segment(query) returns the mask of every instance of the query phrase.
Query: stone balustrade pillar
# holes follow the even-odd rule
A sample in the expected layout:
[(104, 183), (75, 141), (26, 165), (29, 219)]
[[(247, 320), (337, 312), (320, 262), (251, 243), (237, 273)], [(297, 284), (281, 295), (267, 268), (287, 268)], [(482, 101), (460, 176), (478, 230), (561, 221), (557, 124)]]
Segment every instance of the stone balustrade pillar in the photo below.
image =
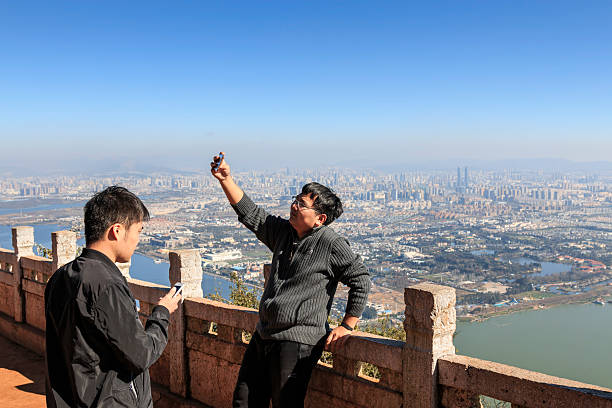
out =
[(125, 263), (117, 262), (115, 263), (118, 268), (123, 276), (127, 279), (131, 278), (130, 273), (131, 259), (130, 261)]
[(53, 273), (59, 268), (75, 259), (77, 249), (76, 238), (76, 233), (73, 231), (58, 231), (52, 233), (52, 271)]
[(13, 288), (14, 292), (14, 318), (15, 322), (23, 322), (25, 319), (25, 303), (24, 294), (22, 288), (22, 280), (23, 272), (20, 259), (25, 256), (30, 256), (34, 255), (33, 249), (34, 241), (34, 229), (30, 226), (12, 227), (12, 240), (15, 257), (15, 264), (13, 270), (13, 274), (14, 284)]
[[(182, 303), (177, 310), (171, 316), (167, 349), (169, 354), (170, 368), (170, 391), (183, 397), (188, 397), (189, 391), (189, 371), (188, 360), (185, 337), (187, 324), (184, 313)], [(203, 297), (202, 284), (202, 270), (200, 252), (196, 249), (174, 251), (169, 253), (170, 266), (169, 271), (169, 275), (171, 286), (180, 281), (183, 285), (183, 297)]]
[(440, 403), (440, 396), (438, 391), (437, 370), (437, 360), (444, 356), (453, 355), (455, 351), (452, 338), (456, 328), (456, 313), (454, 308), (456, 299), (455, 290), (449, 287), (425, 283), (421, 283), (405, 289), (405, 302), (406, 306), (404, 327), (406, 332), (406, 340), (403, 352), (403, 390), (405, 407), (426, 408), (438, 407)]

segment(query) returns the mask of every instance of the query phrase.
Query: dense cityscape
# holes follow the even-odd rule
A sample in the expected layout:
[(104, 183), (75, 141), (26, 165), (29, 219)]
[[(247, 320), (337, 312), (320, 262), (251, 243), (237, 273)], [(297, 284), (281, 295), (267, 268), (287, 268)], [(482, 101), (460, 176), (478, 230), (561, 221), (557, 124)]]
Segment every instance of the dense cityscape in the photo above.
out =
[[(343, 200), (345, 212), (332, 226), (348, 238), (355, 252), (362, 256), (372, 275), (373, 287), (364, 318), (373, 318), (385, 314), (400, 320), (403, 309), (403, 287), (419, 281), (430, 281), (456, 287), (458, 316), (471, 319), (528, 308), (543, 308), (563, 303), (594, 302), (605, 303), (612, 292), (612, 173), (598, 173), (550, 171), (484, 170), (458, 166), (456, 171), (438, 170), (389, 173), (341, 169), (293, 170), (236, 172), (235, 179), (253, 200), (274, 214), (287, 217), (292, 199), (307, 181), (317, 181), (332, 187)], [(135, 172), (121, 175), (43, 177), (3, 177), (0, 181), (0, 225), (57, 223), (78, 231), (82, 231), (82, 205), (93, 193), (113, 184), (125, 186), (142, 197), (153, 216), (145, 228), (138, 252), (157, 260), (166, 259), (169, 249), (200, 248), (204, 273), (228, 276), (234, 271), (247, 282), (259, 287), (263, 285), (262, 265), (270, 261), (270, 253), (237, 219), (216, 181), (208, 173), (144, 174)], [(342, 313), (347, 291), (340, 289), (333, 313), (338, 316)]]

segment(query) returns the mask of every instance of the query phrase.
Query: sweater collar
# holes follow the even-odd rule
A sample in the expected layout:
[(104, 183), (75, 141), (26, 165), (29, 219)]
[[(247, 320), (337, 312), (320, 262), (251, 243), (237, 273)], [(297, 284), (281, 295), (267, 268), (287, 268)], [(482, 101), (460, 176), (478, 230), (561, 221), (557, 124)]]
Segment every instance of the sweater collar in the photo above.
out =
[(300, 242), (322, 230), (322, 229), (326, 227), (325, 225), (321, 225), (323, 226), (316, 227), (307, 233), (301, 238), (300, 239), (298, 235), (294, 228), (292, 227), (293, 240), (299, 242)]

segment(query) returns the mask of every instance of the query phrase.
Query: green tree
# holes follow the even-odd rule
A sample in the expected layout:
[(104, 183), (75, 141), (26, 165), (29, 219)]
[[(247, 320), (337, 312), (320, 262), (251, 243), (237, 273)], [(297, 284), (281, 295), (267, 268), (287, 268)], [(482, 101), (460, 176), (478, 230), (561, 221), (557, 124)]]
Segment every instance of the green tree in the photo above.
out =
[(259, 302), (257, 296), (257, 292), (256, 288), (249, 288), (236, 272), (232, 272), (230, 276), (230, 281), (233, 286), (230, 293), (230, 299), (228, 300), (224, 298), (220, 295), (218, 289), (214, 293), (207, 296), (209, 299), (222, 302), (255, 309), (258, 309)]
[(52, 259), (52, 250), (43, 246), (43, 245), (36, 243), (34, 245), (35, 252), (40, 256), (48, 259)]
[(235, 287), (231, 291), (230, 295), (230, 299), (231, 303), (240, 306), (256, 309), (258, 309), (259, 303), (257, 296), (257, 292), (255, 288), (249, 289), (242, 279), (240, 278), (236, 272), (232, 272), (230, 278)]
[[(35, 242), (34, 247), (34, 248), (37, 254), (42, 257), (49, 259), (52, 259), (52, 250), (40, 244), (36, 243)], [(75, 255), (75, 258), (81, 255), (82, 251), (83, 251), (84, 247), (79, 245), (77, 248)]]

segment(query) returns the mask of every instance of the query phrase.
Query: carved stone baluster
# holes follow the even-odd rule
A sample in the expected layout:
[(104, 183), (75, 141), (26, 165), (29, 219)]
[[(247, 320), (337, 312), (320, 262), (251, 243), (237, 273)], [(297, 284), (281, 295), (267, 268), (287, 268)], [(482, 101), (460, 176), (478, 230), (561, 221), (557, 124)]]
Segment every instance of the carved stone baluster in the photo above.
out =
[(403, 352), (403, 391), (405, 407), (426, 408), (438, 407), (439, 401), (437, 375), (437, 360), (441, 357), (454, 354), (455, 350), (452, 338), (456, 328), (455, 293), (454, 288), (425, 283), (421, 283), (405, 289), (405, 301), (406, 305), (404, 326), (406, 333), (406, 340)]
[[(76, 233), (72, 231), (58, 231), (52, 233), (52, 260), (51, 273), (53, 273), (59, 268), (75, 259), (77, 247), (76, 240)], [(44, 277), (45, 282), (50, 277)]]
[[(177, 310), (171, 316), (171, 326), (169, 330), (169, 339), (167, 347), (170, 359), (170, 391), (187, 398), (189, 391), (189, 372), (188, 361), (186, 355), (186, 322), (182, 303)], [(183, 297), (203, 297), (202, 284), (202, 275), (201, 258), (198, 250), (194, 249), (175, 251), (169, 253), (170, 266), (169, 271), (169, 278), (172, 285), (180, 281), (183, 285)]]
[(117, 267), (120, 271), (123, 276), (127, 279), (131, 278), (130, 273), (130, 271), (131, 261), (129, 261), (125, 263), (117, 262), (115, 263)]
[(14, 318), (15, 322), (25, 322), (25, 300), (22, 285), (23, 270), (21, 266), (21, 258), (25, 256), (30, 256), (34, 255), (33, 251), (34, 239), (34, 231), (33, 227), (28, 226), (12, 227), (12, 240), (14, 251), (15, 261), (13, 270), (14, 286), (13, 288), (14, 292)]

